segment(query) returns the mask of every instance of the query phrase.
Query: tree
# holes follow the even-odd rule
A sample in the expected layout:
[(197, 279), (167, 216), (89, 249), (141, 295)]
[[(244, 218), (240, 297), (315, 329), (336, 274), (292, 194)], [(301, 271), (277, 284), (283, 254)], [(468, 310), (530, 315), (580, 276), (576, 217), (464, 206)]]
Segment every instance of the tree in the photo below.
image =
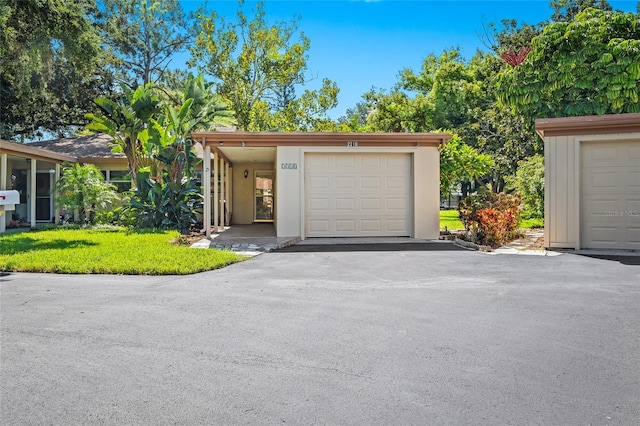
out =
[(429, 125), (433, 128), (458, 128), (469, 120), (470, 109), (476, 104), (481, 93), (477, 81), (474, 77), (471, 69), (461, 55), (459, 48), (444, 50), (440, 56), (432, 54), (428, 55), (423, 62), (422, 68), (417, 75), (412, 69), (405, 69), (401, 72), (398, 86), (402, 89), (420, 93), (426, 96), (430, 109)]
[(518, 162), (518, 169), (514, 176), (507, 177), (507, 188), (516, 192), (521, 196), (524, 204), (524, 209), (523, 214), (528, 218), (544, 218), (544, 206), (545, 174), (544, 157), (540, 154), (535, 154), (529, 158)]
[(95, 165), (91, 164), (81, 165), (77, 163), (64, 163), (61, 176), (54, 189), (56, 204), (69, 210), (78, 210), (80, 215), (79, 220), (82, 223), (94, 223), (96, 211), (106, 209), (119, 199), (116, 191), (116, 187), (106, 182), (101, 172)]
[(87, 116), (91, 121), (87, 126), (88, 130), (105, 133), (113, 137), (115, 149), (125, 154), (128, 162), (128, 170), (134, 186), (136, 185), (141, 156), (143, 155), (140, 134), (147, 131), (151, 118), (160, 112), (158, 97), (154, 94), (152, 85), (139, 86), (135, 91), (123, 84), (121, 85), (122, 95), (116, 101), (106, 98), (99, 98), (94, 101), (99, 110), (96, 114), (88, 112)]
[[(191, 50), (192, 58), (189, 65), (197, 66), (200, 71), (213, 77), (218, 86), (218, 93), (230, 101), (236, 115), (238, 129), (253, 131), (279, 129), (278, 118), (271, 117), (274, 112), (284, 111), (293, 101), (292, 85), (303, 84), (307, 63), (307, 52), (310, 46), (310, 40), (302, 34), (295, 40), (298, 29), (298, 21), (281, 22), (271, 25), (267, 22), (263, 0), (257, 3), (252, 20), (242, 11), (244, 2), (240, 0), (237, 21), (229, 22), (215, 13), (202, 10), (198, 12), (199, 33)], [(337, 87), (330, 81), (315, 95), (308, 94), (305, 101), (315, 102), (310, 108), (292, 108), (289, 110), (307, 111), (321, 116), (337, 99)], [(292, 126), (307, 127), (302, 122), (307, 116), (295, 115), (290, 117)], [(323, 101), (327, 94), (334, 98), (327, 102)], [(328, 93), (324, 88), (328, 86), (332, 89)]]
[(99, 34), (93, 24), (92, 18), (95, 11), (94, 0), (0, 0), (0, 137), (11, 139), (18, 137), (23, 139), (39, 135), (46, 131), (66, 135), (87, 123), (84, 116), (91, 106), (91, 100), (109, 92), (112, 80), (110, 74), (104, 70), (105, 59), (99, 48)]
[(606, 0), (551, 0), (550, 5), (554, 10), (552, 17), (552, 21), (557, 22), (571, 22), (579, 13), (588, 8), (596, 8), (607, 11), (611, 11), (613, 9)]
[(513, 111), (530, 118), (569, 116), (640, 112), (640, 27), (637, 14), (616, 12), (588, 8), (581, 12), (570, 22), (558, 22), (547, 25), (541, 34), (533, 40), (531, 53), (521, 65), (504, 69), (498, 82), (498, 95), (501, 102), (511, 107)]
[(440, 182), (441, 192), (447, 193), (458, 183), (462, 181), (473, 181), (487, 174), (493, 165), (493, 160), (489, 155), (480, 153), (474, 148), (464, 143), (455, 133), (440, 152)]
[(112, 56), (113, 65), (117, 71), (118, 77), (134, 89), (138, 86), (152, 83), (159, 84), (174, 55), (187, 47), (193, 39), (191, 24), (181, 7), (179, 0), (102, 0), (103, 9), (99, 19), (103, 28), (105, 42)]
[(134, 212), (140, 226), (162, 228), (176, 228), (184, 232), (197, 223), (197, 211), (202, 205), (202, 195), (193, 173), (197, 158), (191, 133), (210, 127), (214, 123), (229, 124), (233, 113), (221, 99), (211, 92), (211, 85), (206, 84), (201, 74), (196, 77), (190, 76), (183, 93), (183, 103), (178, 106), (165, 103), (163, 114), (149, 119), (150, 127), (139, 134), (143, 153), (151, 161), (149, 170), (142, 171), (138, 175), (137, 189), (132, 195), (130, 207)]
[[(149, 117), (149, 127), (139, 134), (139, 138), (142, 143), (142, 153), (145, 157), (156, 161), (151, 163), (150, 177), (158, 182), (171, 181), (178, 185), (185, 179), (192, 179), (196, 158), (192, 133), (197, 131), (207, 129), (214, 125), (231, 125), (233, 121), (233, 113), (222, 99), (211, 91), (211, 85), (206, 83), (202, 75), (195, 77), (190, 74), (183, 90), (182, 101), (181, 105), (175, 106), (167, 102), (163, 103), (163, 113), (157, 117)], [(167, 178), (163, 175), (166, 170)]]

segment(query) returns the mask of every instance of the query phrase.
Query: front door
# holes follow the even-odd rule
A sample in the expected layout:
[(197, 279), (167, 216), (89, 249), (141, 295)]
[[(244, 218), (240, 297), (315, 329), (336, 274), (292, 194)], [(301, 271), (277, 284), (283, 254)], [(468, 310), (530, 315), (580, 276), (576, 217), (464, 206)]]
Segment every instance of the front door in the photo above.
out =
[(274, 205), (273, 182), (273, 171), (255, 171), (255, 198), (254, 221), (257, 222), (273, 222), (274, 216)]
[(51, 183), (52, 175), (49, 173), (36, 173), (36, 221), (44, 221), (48, 222), (52, 221), (51, 188)]

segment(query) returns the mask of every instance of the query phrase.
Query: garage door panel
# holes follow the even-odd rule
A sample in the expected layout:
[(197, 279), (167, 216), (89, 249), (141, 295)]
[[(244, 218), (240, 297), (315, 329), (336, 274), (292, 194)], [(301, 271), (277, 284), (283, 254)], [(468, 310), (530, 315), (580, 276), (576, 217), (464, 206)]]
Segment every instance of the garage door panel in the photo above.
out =
[(382, 162), (385, 158), (378, 155), (368, 155), (370, 156), (360, 157), (360, 163), (363, 168), (370, 168), (377, 169), (383, 167)]
[[(628, 171), (629, 179), (625, 182), (627, 187), (626, 190), (631, 191), (636, 193), (640, 193), (640, 170), (638, 171)], [(638, 161), (640, 162), (640, 158)]]
[(352, 190), (356, 188), (356, 181), (355, 177), (337, 177), (333, 178), (334, 185), (332, 185), (333, 188), (337, 190)]
[(628, 243), (629, 246), (634, 249), (640, 249), (640, 226), (638, 227), (630, 227), (629, 226), (627, 235)]
[(640, 148), (640, 141), (606, 141), (608, 142), (581, 143), (581, 172), (580, 195), (581, 203), (580, 224), (581, 246), (585, 248), (624, 249), (640, 249), (640, 161), (632, 159)]
[(360, 221), (361, 227), (361, 231), (368, 232), (382, 232), (381, 221), (380, 219), (364, 219)]
[[(411, 154), (363, 154), (350, 154), (312, 153), (305, 156), (305, 209), (307, 220), (306, 237), (337, 236), (411, 236), (412, 210), (411, 181)], [(329, 200), (329, 210), (325, 209), (326, 202), (314, 204), (315, 199)], [(318, 183), (323, 181), (328, 178), (328, 188)], [(320, 161), (315, 157), (322, 157), (327, 159)], [(322, 209), (314, 209), (317, 204)]]
[(319, 190), (323, 189), (327, 190), (330, 188), (329, 183), (330, 181), (328, 177), (323, 177), (313, 176), (308, 179), (307, 183), (309, 187), (315, 190)]
[(351, 156), (341, 156), (339, 157), (334, 157), (333, 160), (334, 161), (337, 168), (352, 168), (356, 166), (356, 158)]
[(361, 210), (364, 211), (372, 211), (379, 212), (380, 210), (381, 204), (381, 200), (378, 198), (362, 198), (360, 201)]
[(377, 191), (381, 189), (381, 182), (379, 177), (363, 176), (361, 179), (361, 189), (368, 190), (375, 190)]
[(397, 231), (399, 232), (407, 228), (408, 224), (405, 220), (388, 220), (387, 222), (387, 226), (389, 231)]
[(335, 220), (335, 228), (336, 232), (354, 232), (356, 229), (356, 221), (353, 219), (339, 219)]
[(596, 172), (594, 171), (590, 173), (587, 183), (589, 186), (589, 192), (598, 192), (598, 190), (609, 190), (616, 187), (616, 181), (617, 173), (613, 172)]
[(309, 220), (308, 222), (309, 230), (312, 232), (329, 232), (330, 230), (330, 225), (328, 220)]
[(315, 198), (311, 200), (310, 201), (310, 206), (313, 210), (320, 211), (320, 210), (329, 211), (330, 203), (329, 199), (327, 198)]
[(345, 212), (343, 211), (354, 212), (355, 210), (355, 206), (356, 202), (357, 201), (352, 198), (349, 198), (345, 199), (336, 199), (335, 202), (335, 210), (341, 213)]

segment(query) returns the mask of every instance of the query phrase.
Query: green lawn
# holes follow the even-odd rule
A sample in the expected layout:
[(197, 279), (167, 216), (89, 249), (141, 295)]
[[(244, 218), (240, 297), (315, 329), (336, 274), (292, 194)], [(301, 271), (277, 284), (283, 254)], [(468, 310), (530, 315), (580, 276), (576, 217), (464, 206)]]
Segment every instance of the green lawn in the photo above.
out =
[(175, 246), (170, 243), (180, 234), (175, 231), (134, 231), (122, 229), (92, 229), (88, 230), (59, 228), (55, 229), (4, 234), (0, 234), (0, 271), (41, 272), (80, 274), (96, 274), (159, 275), (189, 274), (219, 268), (245, 259), (244, 257), (230, 251), (194, 249), (184, 246)]
[[(463, 225), (460, 221), (458, 217), (458, 210), (440, 210), (440, 229), (444, 231), (445, 227), (450, 231), (453, 230), (465, 229)], [(544, 219), (522, 219), (520, 226), (521, 229), (541, 228), (544, 227)]]
[(450, 231), (453, 230), (457, 230), (464, 229), (464, 226), (458, 217), (458, 210), (440, 210), (440, 229), (442, 230), (446, 229)]

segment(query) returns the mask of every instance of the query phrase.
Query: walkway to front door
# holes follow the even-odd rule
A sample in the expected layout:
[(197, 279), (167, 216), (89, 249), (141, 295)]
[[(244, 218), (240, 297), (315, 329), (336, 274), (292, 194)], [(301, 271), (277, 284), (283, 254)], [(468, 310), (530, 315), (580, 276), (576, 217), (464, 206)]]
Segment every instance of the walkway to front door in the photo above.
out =
[(255, 223), (248, 225), (233, 225), (229, 227), (225, 227), (220, 233), (211, 233), (211, 240), (207, 239), (203, 239), (193, 244), (191, 247), (198, 248), (204, 248), (227, 249), (249, 255), (255, 255), (291, 245), (300, 241), (300, 237), (277, 237), (273, 223)]

